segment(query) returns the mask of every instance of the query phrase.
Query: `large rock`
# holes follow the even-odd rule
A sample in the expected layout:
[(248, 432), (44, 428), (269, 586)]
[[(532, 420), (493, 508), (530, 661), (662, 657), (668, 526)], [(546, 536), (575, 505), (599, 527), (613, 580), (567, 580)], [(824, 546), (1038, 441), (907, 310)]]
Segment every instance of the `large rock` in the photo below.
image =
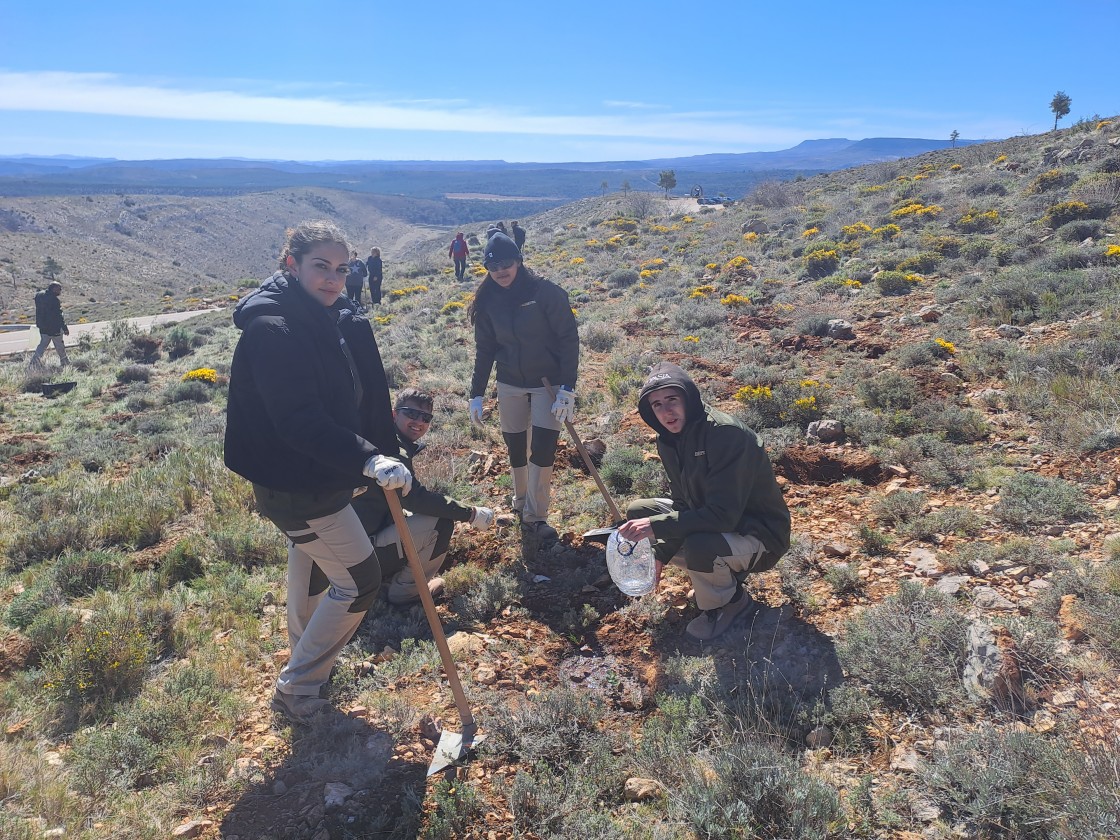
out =
[(1018, 654), (1014, 641), (1006, 628), (1001, 626), (993, 627), (982, 621), (975, 621), (969, 626), (967, 636), (968, 652), (962, 680), (967, 693), (975, 700), (989, 703), (1001, 710), (1020, 713), (1026, 709), (1026, 698), (1022, 676), (1017, 660)]
[(840, 340), (851, 340), (856, 338), (851, 322), (841, 319), (830, 319), (827, 323), (827, 336), (833, 339)]
[(840, 421), (832, 419), (822, 419), (809, 424), (807, 431), (808, 436), (827, 443), (842, 439), (845, 435), (845, 429), (844, 424)]

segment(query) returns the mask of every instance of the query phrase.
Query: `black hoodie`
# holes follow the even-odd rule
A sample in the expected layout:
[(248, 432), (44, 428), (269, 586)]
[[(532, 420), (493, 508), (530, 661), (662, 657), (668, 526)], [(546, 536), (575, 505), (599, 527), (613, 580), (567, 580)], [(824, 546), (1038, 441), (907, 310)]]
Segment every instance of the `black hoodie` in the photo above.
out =
[(343, 296), (331, 307), (325, 307), (306, 293), (297, 283), (278, 272), (236, 306), (233, 322), (243, 331), (232, 360), (227, 412), (225, 463), (232, 470), (259, 485), (278, 491), (309, 494), (330, 493), (370, 484), (362, 470), (367, 459), (382, 450), (396, 453), (396, 439), (383, 364), (368, 321), (354, 315), (349, 300)]
[[(772, 555), (780, 556), (788, 550), (790, 543), (791, 517), (767, 456), (756, 434), (736, 419), (704, 403), (694, 382), (684, 370), (675, 364), (663, 362), (654, 365), (639, 395), (639, 413), (643, 420), (658, 433), (658, 451), (669, 481), (674, 512), (650, 517), (655, 536), (664, 539), (682, 538), (694, 532), (734, 533), (756, 536)], [(646, 398), (652, 392), (670, 386), (684, 392), (686, 405), (685, 425), (679, 434), (670, 433), (657, 419)]]

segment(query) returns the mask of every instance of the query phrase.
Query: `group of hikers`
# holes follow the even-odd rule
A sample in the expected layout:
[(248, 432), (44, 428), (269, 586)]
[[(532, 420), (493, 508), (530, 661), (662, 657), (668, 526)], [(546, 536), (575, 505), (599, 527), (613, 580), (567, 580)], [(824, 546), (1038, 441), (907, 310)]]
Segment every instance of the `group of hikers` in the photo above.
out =
[[(403, 387), (392, 400), (374, 331), (346, 289), (353, 254), (344, 234), (331, 221), (309, 221), (288, 231), (277, 271), (237, 305), (233, 320), (242, 332), (231, 362), (224, 463), (251, 482), (259, 511), (279, 528), (288, 541), (287, 618), (291, 656), (278, 677), (272, 708), (299, 723), (329, 708), (323, 693), (336, 658), (384, 587), (388, 602), (407, 605), (419, 599), (419, 586), (441, 592), (441, 572), (456, 521), (484, 531), (496, 521), (492, 507), (464, 503), (423, 487), (414, 462), (433, 420), (437, 394)], [(789, 547), (790, 515), (758, 436), (734, 418), (705, 403), (695, 383), (681, 367), (664, 361), (653, 366), (638, 395), (639, 416), (657, 433), (657, 450), (668, 480), (669, 497), (633, 500), (617, 530), (627, 540), (651, 539), (659, 577), (666, 562), (683, 568), (691, 580), (699, 612), (685, 630), (698, 643), (716, 639), (753, 605), (743, 583), (747, 575), (769, 569)], [(467, 311), (474, 330), (475, 357), (467, 404), (471, 423), (485, 424), (488, 382), (496, 367), (497, 414), (511, 472), (510, 510), (519, 518), (523, 541), (542, 546), (559, 539), (549, 520), (552, 473), (559, 431), (577, 416), (578, 331), (566, 292), (526, 266), (516, 240), (498, 230), (485, 243), (482, 262), (486, 272)], [(398, 492), (426, 580), (414, 580), (386, 496)]]
[[(470, 254), (470, 248), (463, 232), (458, 232), (448, 248), (448, 255), (453, 261), (456, 281), (462, 281), (467, 280), (466, 271)], [(489, 225), (486, 231), (487, 244), (495, 234), (500, 233), (512, 239), (519, 252), (523, 252), (527, 235), (525, 230), (517, 219), (511, 222), (511, 230), (507, 231), (504, 222), (500, 221)]]
[(372, 247), (367, 258), (361, 259), (356, 250), (351, 251), (351, 258), (348, 263), (348, 271), (345, 283), (346, 294), (357, 307), (360, 315), (366, 311), (362, 302), (363, 289), (368, 278), (371, 306), (380, 304), (382, 300), (383, 264), (380, 248)]

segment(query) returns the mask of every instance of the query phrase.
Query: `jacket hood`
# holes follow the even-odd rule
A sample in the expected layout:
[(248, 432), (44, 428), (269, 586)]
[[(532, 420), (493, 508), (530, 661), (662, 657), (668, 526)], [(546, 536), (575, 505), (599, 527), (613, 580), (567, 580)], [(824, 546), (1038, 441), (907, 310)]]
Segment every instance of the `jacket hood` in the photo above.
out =
[(680, 366), (667, 362), (661, 362), (652, 366), (649, 374), (639, 393), (638, 410), (642, 419), (664, 439), (673, 439), (677, 436), (668, 431), (657, 419), (646, 398), (652, 392), (668, 387), (674, 387), (685, 393), (686, 407), (686, 427), (702, 418), (705, 412), (701, 396), (697, 387), (688, 374)]
[[(254, 318), (266, 316), (283, 316), (291, 314), (294, 308), (306, 308), (313, 312), (321, 307), (301, 289), (297, 281), (291, 281), (283, 272), (278, 271), (261, 284), (259, 288), (242, 299), (235, 307), (233, 318), (235, 325), (243, 331)], [(354, 305), (346, 295), (342, 294), (332, 306), (324, 308), (330, 313), (330, 321), (338, 322), (347, 317), (355, 317)]]

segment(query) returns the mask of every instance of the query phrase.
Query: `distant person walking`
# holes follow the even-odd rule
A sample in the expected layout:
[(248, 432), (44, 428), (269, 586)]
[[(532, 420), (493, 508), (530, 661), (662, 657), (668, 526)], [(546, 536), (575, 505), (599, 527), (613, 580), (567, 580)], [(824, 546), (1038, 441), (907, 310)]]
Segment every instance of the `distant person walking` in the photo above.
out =
[(487, 242), (496, 234), (500, 232), (497, 224), (490, 224), (485, 231), (485, 235)]
[(40, 333), (40, 340), (29, 363), (29, 367), (39, 366), (48, 344), (53, 342), (62, 366), (66, 366), (68, 362), (63, 336), (69, 335), (69, 329), (65, 323), (59, 298), (62, 290), (62, 284), (53, 280), (47, 287), (35, 294), (35, 314), (36, 326)]
[(346, 294), (360, 310), (362, 306), (361, 300), (363, 287), (368, 271), (365, 262), (358, 257), (358, 253), (355, 249), (351, 254), (351, 258), (348, 264), (348, 272), (345, 282)]
[(511, 225), (512, 237), (519, 250), (523, 251), (527, 235), (525, 229), (520, 226), (519, 221), (514, 220)]
[[(483, 423), (483, 398), (495, 363), (500, 424), (511, 468), (513, 491), (510, 507), (520, 515), (523, 540), (537, 543), (557, 540), (557, 532), (547, 521), (555, 451), (562, 423), (575, 417), (575, 388), (579, 357), (579, 342), (576, 322), (565, 290), (525, 267), (519, 250), (509, 237), (498, 232), (487, 242), (484, 261), (487, 272), (467, 310), (474, 327), (476, 355), (469, 399), (470, 420), (477, 424)], [(545, 376), (558, 391), (553, 401), (542, 382)]]
[(453, 259), (455, 270), (456, 281), (463, 281), (465, 279), (465, 274), (470, 251), (468, 244), (464, 237), (464, 233), (459, 232), (451, 244), (448, 251), (449, 257)]
[(507, 236), (509, 235), (507, 230), (503, 221), (496, 222), (496, 226), (498, 231)]
[(382, 299), (383, 265), (380, 249), (374, 246), (370, 251), (370, 255), (366, 260), (366, 265), (371, 298), (370, 305), (380, 305)]

